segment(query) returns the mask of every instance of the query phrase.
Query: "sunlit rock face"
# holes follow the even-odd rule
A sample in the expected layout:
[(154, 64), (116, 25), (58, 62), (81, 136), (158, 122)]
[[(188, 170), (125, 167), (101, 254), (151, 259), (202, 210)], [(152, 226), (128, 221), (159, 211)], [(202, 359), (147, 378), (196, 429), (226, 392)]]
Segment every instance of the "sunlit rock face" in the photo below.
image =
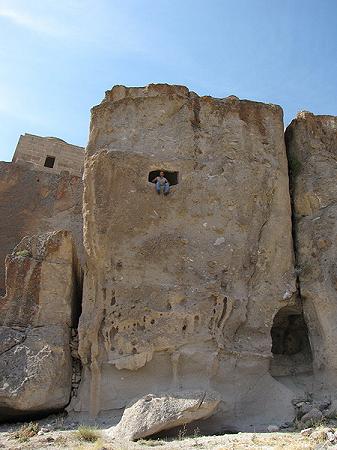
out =
[(75, 240), (77, 252), (82, 264), (84, 263), (82, 241), (82, 183), (81, 178), (65, 172), (61, 174), (55, 173), (50, 173), (34, 169), (27, 162), (14, 163), (0, 162), (0, 210), (1, 214), (0, 227), (0, 294), (5, 295), (5, 258), (24, 237), (47, 232), (52, 232), (58, 230), (70, 230)]
[(306, 112), (301, 112), (292, 122), (286, 131), (286, 138), (291, 178), (296, 245), (297, 265), (301, 295), (313, 353), (314, 370), (318, 381), (335, 396), (337, 361), (336, 351), (337, 333), (336, 325), (337, 309), (337, 275), (336, 258), (337, 214), (337, 117), (331, 116), (319, 116)]
[(72, 236), (69, 231), (58, 231), (24, 238), (6, 258), (6, 295), (0, 298), (0, 422), (15, 418), (25, 419), (60, 410), (66, 406), (70, 399), (72, 375), (72, 360), (69, 346), (72, 327), (76, 325), (77, 297), (80, 272)]
[[(288, 420), (292, 413), (291, 401), (293, 393), (270, 375), (273, 318), (280, 309), (296, 304), (287, 164), (283, 132), (282, 110), (278, 106), (242, 100), (232, 96), (224, 99), (200, 97), (183, 86), (150, 85), (145, 88), (128, 88), (117, 86), (107, 93), (101, 104), (93, 108), (84, 177), (84, 241), (87, 255), (82, 314), (79, 327), (79, 351), (84, 369), (78, 397), (71, 403), (71, 409), (90, 412), (94, 415), (106, 410), (124, 407), (132, 398), (156, 392), (187, 390), (216, 391), (222, 398), (218, 414), (209, 420), (208, 430), (226, 426), (245, 428)], [(168, 196), (158, 195), (148, 176), (163, 169), (167, 177), (175, 182)]]

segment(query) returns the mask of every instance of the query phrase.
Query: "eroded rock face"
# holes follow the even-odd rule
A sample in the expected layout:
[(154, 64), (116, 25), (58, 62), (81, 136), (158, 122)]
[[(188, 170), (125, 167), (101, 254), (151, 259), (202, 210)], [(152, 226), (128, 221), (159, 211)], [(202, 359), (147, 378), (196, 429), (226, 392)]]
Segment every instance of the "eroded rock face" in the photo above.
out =
[(5, 420), (15, 416), (54, 411), (62, 408), (69, 402), (71, 385), (72, 369), (69, 343), (71, 328), (76, 321), (78, 286), (80, 279), (79, 268), (71, 232), (60, 231), (24, 238), (6, 260), (6, 277), (7, 293), (0, 301), (0, 420)]
[[(272, 342), (270, 333), (274, 315), (282, 308), (294, 303), (295, 281), (294, 275), (287, 165), (283, 133), (282, 109), (278, 106), (239, 100), (234, 96), (224, 99), (200, 97), (181, 86), (151, 85), (146, 88), (128, 88), (118, 86), (107, 92), (105, 100), (93, 110), (85, 166), (84, 223), (84, 241), (88, 257), (85, 277), (83, 311), (79, 329), (80, 342), (79, 349), (84, 371), (78, 399), (70, 408), (95, 414), (103, 410), (124, 407), (132, 398), (169, 390), (213, 389), (221, 394), (221, 422), (236, 426), (277, 423), (292, 414), (291, 392), (269, 375)], [(167, 197), (155, 194), (154, 185), (148, 182), (150, 172), (161, 170), (177, 174), (178, 182)]]
[(134, 401), (127, 406), (120, 422), (110, 433), (117, 439), (137, 440), (174, 427), (183, 426), (193, 421), (207, 418), (213, 414), (218, 406), (219, 400), (216, 395), (211, 393), (196, 391), (198, 392), (160, 393), (153, 395), (148, 395)]
[(314, 368), (318, 379), (322, 383), (325, 375), (334, 387), (336, 384), (337, 357), (335, 349), (337, 340), (336, 318), (337, 314), (337, 277), (336, 254), (337, 222), (337, 117), (329, 116), (317, 116), (302, 111), (286, 130), (286, 137), (289, 161), (291, 172), (291, 181), (294, 210), (294, 218), (296, 241), (296, 248), (300, 290), (314, 358)]
[(78, 255), (83, 265), (82, 226), (82, 178), (65, 173), (59, 174), (46, 173), (34, 170), (27, 163), (10, 163), (0, 162), (0, 209), (1, 213), (0, 230), (0, 296), (5, 294), (5, 258), (24, 237), (46, 232), (50, 232), (62, 229), (71, 231), (75, 241)]

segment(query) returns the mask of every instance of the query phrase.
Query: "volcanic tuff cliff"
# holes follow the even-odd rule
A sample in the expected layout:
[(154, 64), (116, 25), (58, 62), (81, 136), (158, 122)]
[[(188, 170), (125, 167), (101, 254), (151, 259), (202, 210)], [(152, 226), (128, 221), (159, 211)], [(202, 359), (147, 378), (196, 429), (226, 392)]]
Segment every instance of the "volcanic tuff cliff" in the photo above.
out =
[(295, 246), (296, 250), (298, 277), (305, 318), (308, 328), (313, 356), (314, 369), (318, 377), (322, 377), (332, 391), (336, 386), (337, 359), (335, 349), (337, 338), (336, 320), (337, 316), (337, 303), (336, 299), (337, 281), (336, 251), (337, 223), (337, 117), (329, 116), (316, 116), (307, 112), (302, 112), (290, 124), (285, 134), (291, 171), (291, 184), (293, 204)]
[[(113, 88), (93, 111), (84, 174), (84, 242), (88, 257), (84, 280), (83, 312), (79, 323), (79, 351), (84, 367), (84, 375), (75, 409), (88, 410), (95, 414), (102, 410), (122, 407), (133, 398), (154, 390), (211, 389), (219, 392), (222, 400), (222, 413), (230, 424), (265, 420), (255, 414), (274, 414), (276, 420), (290, 413), (291, 392), (269, 374), (271, 351), (271, 329), (274, 315), (283, 307), (296, 302), (296, 293), (291, 232), (291, 217), (286, 154), (283, 135), (282, 109), (276, 106), (235, 99), (219, 99), (200, 97), (182, 87), (151, 85), (144, 89)], [(178, 174), (178, 183), (167, 198), (156, 195), (148, 179), (150, 173), (159, 169)], [(276, 401), (279, 408), (271, 408)]]
[(77, 249), (83, 263), (85, 254), (82, 249), (82, 185), (81, 178), (68, 173), (58, 174), (51, 174), (41, 171), (33, 170), (31, 165), (25, 164), (0, 162), (0, 211), (1, 215), (0, 228), (0, 294), (5, 292), (5, 258), (20, 241), (23, 237), (41, 232), (47, 232), (59, 229), (63, 229), (71, 231), (76, 241)]
[[(294, 417), (293, 399), (310, 396), (318, 401), (326, 397), (334, 400), (336, 360), (333, 349), (337, 339), (334, 326), (336, 289), (334, 251), (336, 189), (334, 183), (337, 118), (301, 113), (287, 129), (285, 146), (282, 111), (280, 107), (228, 97), (224, 99), (201, 97), (182, 86), (150, 85), (144, 88), (113, 87), (101, 104), (93, 108), (84, 171), (83, 227), (85, 255), (83, 295), (79, 325), (79, 349), (73, 353), (73, 364), (82, 368), (81, 381), (77, 395), (73, 395), (68, 410), (97, 414), (111, 409), (124, 408), (131, 400), (143, 397), (148, 409), (148, 395), (168, 393), (177, 405), (182, 395), (191, 395), (181, 403), (195, 402), (201, 392), (213, 399), (218, 411), (203, 423), (206, 430), (262, 428), (271, 423), (281, 423)], [(77, 258), (68, 253), (67, 264), (75, 265), (68, 283), (63, 282), (68, 266), (64, 265), (58, 281), (64, 290), (70, 282), (74, 287), (67, 301), (81, 296), (80, 279)], [(157, 195), (151, 182), (159, 170), (164, 170), (172, 186), (169, 196)], [(23, 255), (20, 247), (11, 258), (20, 263), (17, 274), (37, 264), (31, 261), (26, 268), (19, 258), (36, 258), (43, 264), (46, 253)], [(8, 291), (2, 306), (6, 312), (12, 303), (19, 304), (25, 295), (9, 296)], [(57, 311), (63, 298), (54, 296), (54, 306)], [(292, 215), (289, 189), (288, 161), (293, 209)], [(61, 406), (50, 398), (51, 410)], [(50, 237), (43, 237), (44, 246), (50, 247)], [(79, 227), (77, 220), (73, 230), (78, 237)], [(48, 312), (45, 317), (50, 324), (53, 316)], [(44, 302), (37, 302), (41, 311)], [(68, 373), (68, 401), (70, 389)]]

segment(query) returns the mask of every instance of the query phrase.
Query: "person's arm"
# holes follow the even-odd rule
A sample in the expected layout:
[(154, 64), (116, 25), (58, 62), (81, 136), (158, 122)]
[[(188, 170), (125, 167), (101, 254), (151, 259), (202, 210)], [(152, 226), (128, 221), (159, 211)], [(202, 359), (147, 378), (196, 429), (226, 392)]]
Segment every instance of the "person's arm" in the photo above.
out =
[(154, 183), (158, 181), (158, 177), (159, 176), (155, 177), (153, 181)]
[(165, 181), (169, 186), (169, 183), (167, 179), (165, 177)]

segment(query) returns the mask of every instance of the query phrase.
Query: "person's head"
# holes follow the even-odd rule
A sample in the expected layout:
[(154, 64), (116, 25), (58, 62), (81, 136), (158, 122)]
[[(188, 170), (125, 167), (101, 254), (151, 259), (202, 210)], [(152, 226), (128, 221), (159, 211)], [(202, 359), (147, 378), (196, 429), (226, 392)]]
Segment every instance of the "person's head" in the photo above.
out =
[(160, 177), (164, 177), (164, 172), (162, 171), (160, 171)]

